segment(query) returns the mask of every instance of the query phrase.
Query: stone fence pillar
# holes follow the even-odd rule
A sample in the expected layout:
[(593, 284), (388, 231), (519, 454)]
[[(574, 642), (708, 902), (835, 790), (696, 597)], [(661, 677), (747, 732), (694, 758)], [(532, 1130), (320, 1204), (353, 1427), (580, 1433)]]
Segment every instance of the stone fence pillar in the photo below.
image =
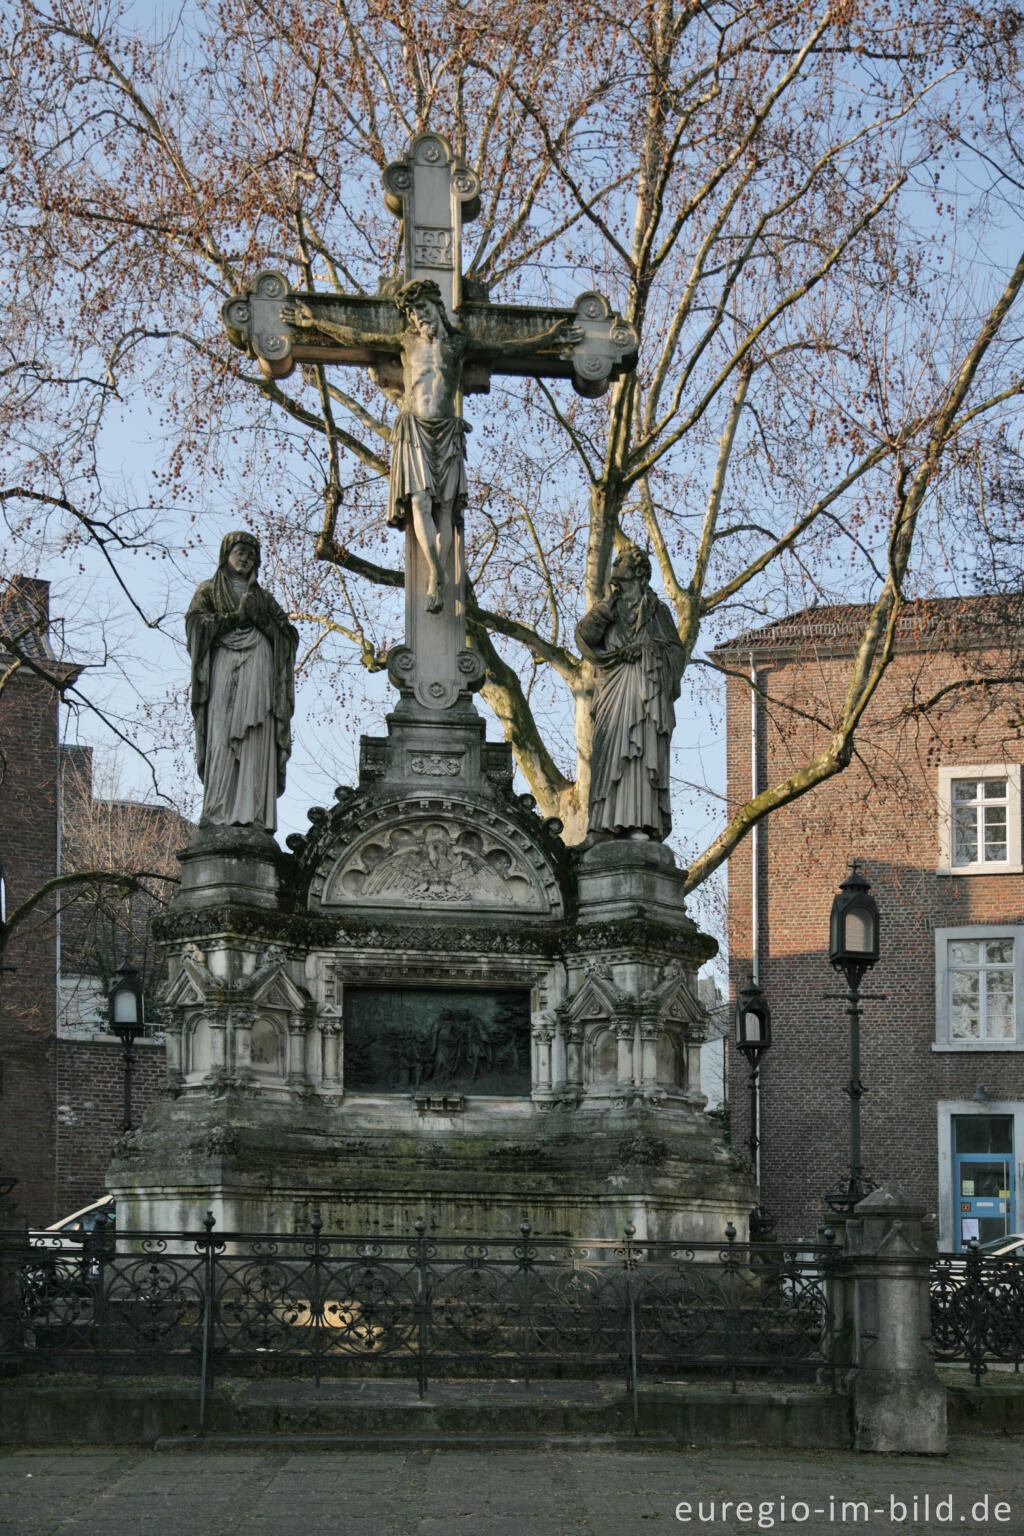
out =
[(930, 1344), (930, 1269), (935, 1243), (923, 1233), (924, 1208), (911, 1201), (894, 1183), (887, 1183), (860, 1201), (846, 1225), (846, 1244), (853, 1304), (853, 1353), (852, 1400), (856, 1451), (944, 1454), (947, 1449), (946, 1392), (937, 1375)]

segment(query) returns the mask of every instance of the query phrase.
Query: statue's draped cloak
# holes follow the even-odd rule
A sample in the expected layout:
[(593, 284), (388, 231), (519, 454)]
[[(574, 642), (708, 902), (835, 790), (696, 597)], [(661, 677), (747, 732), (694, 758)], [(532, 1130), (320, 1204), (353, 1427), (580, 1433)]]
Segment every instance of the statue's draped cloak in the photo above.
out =
[(675, 722), (674, 701), (678, 698), (684, 655), (669, 609), (648, 589), (643, 593), (633, 615), (620, 595), (590, 609), (576, 629), (582, 653), (595, 667), (589, 830), (617, 835), (641, 830), (656, 840), (664, 840), (671, 828), (669, 747)]
[[(221, 566), (214, 578), (198, 586), (186, 615), (186, 633), (192, 664), (192, 709), (195, 725), (198, 774), (204, 786), (203, 821), (214, 824), (260, 825), (270, 832), (276, 829), (276, 797), (283, 791), (291, 741), (290, 721), (294, 708), (294, 662), (298, 636), (282, 608), (254, 580), (238, 591)], [(236, 623), (245, 595), (255, 623)]]

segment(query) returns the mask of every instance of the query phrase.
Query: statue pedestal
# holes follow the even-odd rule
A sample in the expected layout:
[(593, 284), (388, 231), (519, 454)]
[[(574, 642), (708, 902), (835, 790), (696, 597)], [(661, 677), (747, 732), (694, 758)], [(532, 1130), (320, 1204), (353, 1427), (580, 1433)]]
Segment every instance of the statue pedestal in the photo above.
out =
[(572, 851), (513, 787), (510, 749), (488, 741), (466, 692), (448, 712), (426, 710), (409, 692), (389, 718), (387, 738), (363, 738), (358, 788), (338, 790), (333, 808), (312, 813), (308, 836), (289, 839), (290, 854), (199, 836), (184, 860), (183, 890), (158, 927), (171, 970), (163, 1004), (168, 1050), (167, 1092), (120, 1148), (109, 1177), (121, 1227), (195, 1227), (210, 1208), (222, 1230), (304, 1231), (316, 1210), (329, 1230), (404, 1233), (423, 1215), (434, 1230), (468, 1237), (517, 1231), (525, 1215), (536, 1234), (617, 1237), (630, 1221), (640, 1236), (719, 1240), (730, 1220), (743, 1237), (756, 1194), (747, 1169), (703, 1111), (699, 1051), (707, 1033), (695, 978), (716, 945), (687, 918), (672, 854), (660, 844), (625, 840)]
[(177, 855), (182, 866), (181, 889), (174, 904), (176, 910), (210, 908), (231, 904), (277, 911), (281, 900), (281, 871), (287, 860), (272, 835), (259, 827), (225, 826), (200, 826), (189, 847)]

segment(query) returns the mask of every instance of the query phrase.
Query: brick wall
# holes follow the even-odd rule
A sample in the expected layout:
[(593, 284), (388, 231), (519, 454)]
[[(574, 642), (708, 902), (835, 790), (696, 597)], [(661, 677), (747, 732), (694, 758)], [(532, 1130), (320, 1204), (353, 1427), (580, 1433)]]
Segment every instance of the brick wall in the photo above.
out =
[[(0, 1160), (20, 1180), (16, 1197), (33, 1218), (53, 1212), (55, 1192), (54, 1099), (54, 1032), (57, 954), (53, 902), (47, 902), (10, 937), (3, 962), (15, 969), (0, 976)], [(57, 699), (53, 688), (24, 671), (8, 675), (0, 696), (0, 855), (6, 883), (8, 914), (57, 872)]]
[[(1024, 877), (1014, 874), (938, 875), (938, 765), (1024, 762), (1018, 686), (997, 681), (1021, 673), (1005, 646), (958, 651), (908, 644), (891, 666), (858, 736), (858, 754), (846, 771), (765, 819), (760, 828), (760, 980), (773, 1012), (773, 1048), (762, 1063), (763, 1195), (784, 1237), (812, 1234), (823, 1218), (822, 1195), (848, 1164), (848, 1024), (843, 1000), (825, 998), (845, 987), (827, 959), (830, 905), (852, 857), (859, 857), (881, 911), (881, 959), (862, 989), (886, 994), (886, 1001), (865, 1001), (861, 1037), (863, 1165), (876, 1180), (894, 1178), (935, 1213), (938, 1199), (937, 1102), (971, 1098), (980, 1082), (993, 1100), (1024, 1100), (1024, 1053), (989, 1051), (935, 1053), (936, 1005), (935, 928), (988, 923), (1024, 923)], [(823, 747), (846, 687), (851, 658), (791, 645), (783, 654), (755, 653), (759, 680), (774, 701), (761, 713), (759, 784), (776, 784)], [(747, 979), (751, 965), (752, 841), (749, 836), (729, 861), (729, 926), (733, 997)], [(748, 798), (751, 779), (750, 689), (733, 679), (728, 690), (728, 784), (733, 809)], [(742, 1146), (748, 1137), (746, 1064), (734, 1059), (731, 1086), (734, 1142)], [(944, 695), (929, 713), (916, 713), (916, 705), (964, 682)]]
[[(119, 1042), (100, 1039), (88, 1042), (59, 1040), (55, 1046), (57, 1203), (61, 1214), (68, 1214), (106, 1193), (105, 1174), (114, 1143), (120, 1138), (123, 1119), (123, 1053)], [(154, 1100), (165, 1072), (165, 1053), (163, 1047), (142, 1039), (134, 1045), (131, 1105), (133, 1125), (139, 1125), (146, 1107)]]

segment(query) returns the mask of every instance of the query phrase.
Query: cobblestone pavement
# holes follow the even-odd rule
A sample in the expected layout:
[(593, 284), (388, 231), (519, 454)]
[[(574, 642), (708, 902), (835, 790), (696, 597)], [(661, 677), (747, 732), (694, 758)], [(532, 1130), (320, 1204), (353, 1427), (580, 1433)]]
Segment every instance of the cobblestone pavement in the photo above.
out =
[(981, 1437), (955, 1441), (947, 1458), (867, 1456), (844, 1452), (600, 1449), (553, 1444), (549, 1449), (424, 1449), (368, 1451), (198, 1450), (177, 1452), (39, 1449), (0, 1453), (0, 1532), (7, 1536), (332, 1536), (656, 1536), (660, 1532), (838, 1533), (858, 1529), (888, 1536), (893, 1533), (1004, 1532), (1024, 1536), (1024, 1441)]

